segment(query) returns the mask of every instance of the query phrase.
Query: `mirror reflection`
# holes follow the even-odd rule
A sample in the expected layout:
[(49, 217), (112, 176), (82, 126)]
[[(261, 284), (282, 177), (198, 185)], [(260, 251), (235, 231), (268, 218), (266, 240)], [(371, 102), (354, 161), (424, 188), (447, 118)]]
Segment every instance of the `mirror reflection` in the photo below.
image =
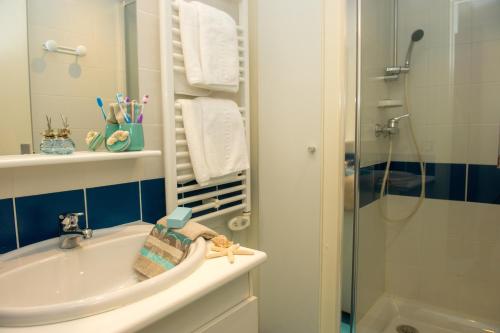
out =
[(137, 56), (134, 1), (106, 0), (30, 0), (22, 1), (0, 0), (0, 28), (3, 32), (0, 36), (0, 72), (3, 78), (0, 84), (0, 97), (4, 103), (1, 112), (0, 130), (5, 139), (0, 141), (0, 155), (40, 152), (40, 145), (49, 119), (54, 130), (63, 129), (65, 119), (77, 150), (86, 150), (85, 137), (89, 130), (103, 131), (105, 124), (96, 101), (96, 97), (101, 97), (106, 110), (108, 104), (114, 102), (118, 92), (137, 99)]

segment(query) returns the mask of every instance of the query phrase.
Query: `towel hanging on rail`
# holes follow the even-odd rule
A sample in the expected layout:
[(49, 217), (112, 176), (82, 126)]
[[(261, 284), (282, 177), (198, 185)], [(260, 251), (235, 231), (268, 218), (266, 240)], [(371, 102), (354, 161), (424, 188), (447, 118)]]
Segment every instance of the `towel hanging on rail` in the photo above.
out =
[(188, 2), (179, 0), (179, 12), (181, 40), (187, 79), (190, 84), (196, 87), (219, 91), (235, 92), (239, 91), (239, 59), (237, 29), (234, 19), (223, 11), (196, 1)]
[(197, 182), (203, 186), (210, 183), (235, 174), (249, 168), (249, 162), (247, 145), (243, 121), (237, 105), (234, 101), (204, 97), (200, 97), (193, 100), (184, 99), (179, 101), (181, 105), (185, 132), (191, 163)]

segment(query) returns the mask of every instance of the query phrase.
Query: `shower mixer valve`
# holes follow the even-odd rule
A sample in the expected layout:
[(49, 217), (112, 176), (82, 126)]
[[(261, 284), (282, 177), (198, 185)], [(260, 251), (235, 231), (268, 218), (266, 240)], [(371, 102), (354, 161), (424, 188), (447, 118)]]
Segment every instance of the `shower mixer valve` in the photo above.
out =
[(375, 129), (375, 133), (376, 137), (382, 136), (385, 137), (399, 134), (399, 121), (404, 118), (409, 117), (410, 117), (410, 114), (406, 114), (401, 116), (389, 119), (386, 125), (376, 124)]

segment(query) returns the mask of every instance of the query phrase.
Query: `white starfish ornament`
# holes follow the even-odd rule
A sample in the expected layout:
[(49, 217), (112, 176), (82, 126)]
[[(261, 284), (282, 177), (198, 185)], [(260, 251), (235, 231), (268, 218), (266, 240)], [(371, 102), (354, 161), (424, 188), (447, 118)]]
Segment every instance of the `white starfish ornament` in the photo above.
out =
[(228, 240), (225, 235), (220, 235), (213, 238), (209, 253), (207, 253), (206, 258), (209, 259), (221, 257), (226, 256), (228, 257), (228, 261), (232, 264), (235, 260), (235, 255), (252, 255), (255, 253), (251, 250), (240, 248), (240, 244), (233, 244), (233, 242)]

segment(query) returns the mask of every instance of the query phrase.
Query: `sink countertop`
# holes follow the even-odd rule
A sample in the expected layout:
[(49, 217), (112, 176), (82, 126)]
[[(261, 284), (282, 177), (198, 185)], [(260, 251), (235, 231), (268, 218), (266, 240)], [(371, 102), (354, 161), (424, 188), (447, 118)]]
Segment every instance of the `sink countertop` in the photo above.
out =
[(114, 310), (83, 318), (54, 324), (26, 327), (0, 327), (0, 333), (49, 333), (70, 332), (75, 333), (82, 332), (101, 332), (114, 333), (135, 331), (143, 328), (189, 304), (249, 271), (265, 261), (267, 256), (264, 252), (256, 251), (253, 256), (236, 256), (235, 264), (230, 264), (226, 257), (207, 260), (193, 273), (183, 280), (161, 292), (136, 302)]

